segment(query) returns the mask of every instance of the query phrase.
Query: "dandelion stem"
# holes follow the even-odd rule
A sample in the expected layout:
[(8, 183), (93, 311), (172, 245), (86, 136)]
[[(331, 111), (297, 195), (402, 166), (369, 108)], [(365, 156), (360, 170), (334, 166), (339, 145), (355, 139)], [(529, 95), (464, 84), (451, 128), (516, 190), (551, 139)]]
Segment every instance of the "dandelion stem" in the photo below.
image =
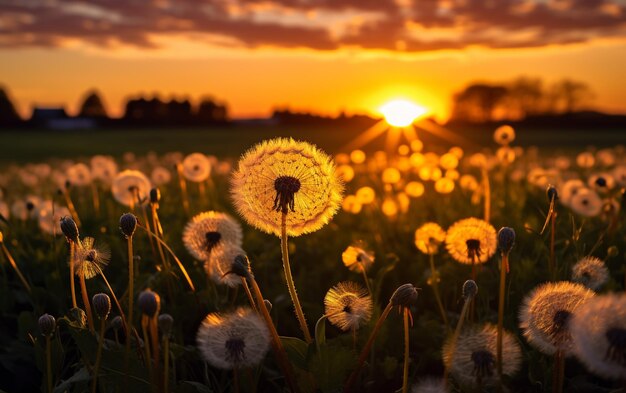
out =
[(258, 313), (258, 310), (255, 302), (246, 279), (243, 277), (241, 277), (242, 283), (243, 286), (249, 301), (254, 311)]
[(129, 331), (132, 329), (133, 323), (133, 312), (134, 290), (134, 264), (133, 249), (132, 240), (133, 242), (132, 235), (127, 237), (128, 261), (129, 278), (128, 287), (128, 330), (126, 335), (125, 350), (125, 373), (128, 378), (129, 372), (130, 339)]
[(286, 228), (287, 212), (283, 210), (282, 214), (281, 227), (281, 247), (284, 270), (289, 292), (295, 309), (296, 315), (300, 325), (300, 327), (304, 334), (305, 340), (309, 345), (312, 341), (312, 338), (309, 331), (304, 314), (302, 310), (293, 279), (291, 271), (289, 259), (288, 240), (287, 232)]
[(169, 337), (165, 335), (163, 335), (163, 341), (164, 363), (164, 372), (163, 377), (164, 379), (163, 384), (164, 388), (164, 392), (169, 392)]
[(383, 324), (390, 312), (392, 308), (392, 304), (390, 301), (377, 321), (375, 326), (369, 338), (358, 359), (357, 366), (350, 376), (345, 386), (344, 391), (346, 393), (351, 391), (352, 386), (355, 382), (366, 359), (371, 349), (376, 337)]
[(452, 367), (454, 354), (456, 350), (456, 344), (459, 336), (462, 330), (463, 325), (467, 315), (468, 310), (468, 306), (472, 303), (473, 297), (468, 297), (465, 301), (453, 336), (451, 342), (449, 349), (449, 358), (447, 367), (445, 367), (444, 372), (444, 381), (447, 385), (448, 381), (447, 379), (449, 372), (449, 368)]
[(183, 175), (183, 170), (182, 166), (179, 162), (176, 166), (177, 173), (179, 180), (179, 184), (181, 191), (181, 198), (183, 203), (183, 207), (186, 215), (189, 216), (190, 212), (189, 202), (188, 198), (187, 187), (185, 179)]
[(152, 237), (167, 250), (174, 259), (185, 277), (192, 291), (195, 291), (195, 288), (191, 279), (182, 263), (167, 244), (156, 235), (148, 228), (141, 225), (136, 226), (144, 230), (148, 235)]
[(556, 278), (556, 271), (557, 271), (555, 255), (555, 242), (556, 220), (556, 212), (552, 211), (550, 218), (551, 223), (550, 238), (550, 257), (549, 261), (550, 265), (549, 264), (551, 279), (554, 281)]
[(160, 386), (158, 382), (158, 377), (160, 374), (160, 365), (159, 361), (160, 357), (160, 351), (158, 339), (157, 320), (157, 314), (149, 318), (148, 323), (150, 337), (151, 341), (154, 366), (155, 374), (154, 372), (155, 385)]
[(75, 291), (74, 262), (75, 249), (76, 245), (73, 241), (69, 241), (70, 247), (70, 285), (72, 301), (72, 308), (77, 308), (77, 304)]
[(53, 389), (52, 375), (51, 358), (51, 337), (50, 335), (46, 335), (46, 369), (47, 385), (47, 389), (48, 393), (52, 393)]
[(409, 359), (409, 312), (410, 312), (408, 308), (404, 308), (403, 311), (404, 338), (404, 355), (403, 378), (402, 393), (408, 393), (408, 387), (409, 383), (408, 379)]
[(496, 351), (497, 355), (496, 361), (499, 384), (501, 391), (502, 377), (502, 359), (503, 325), (505, 294), (506, 275), (508, 263), (509, 253), (503, 251), (500, 269), (499, 301), (498, 308), (498, 318)]
[(101, 317), (100, 329), (98, 341), (98, 345), (95, 365), (93, 370), (92, 393), (96, 393), (97, 383), (97, 379), (100, 366), (101, 362), (102, 352), (104, 340), (105, 325), (106, 319)]
[(7, 259), (18, 276), (20, 280), (29, 293), (33, 292), (32, 291), (30, 286), (26, 280), (18, 266), (10, 253), (8, 249), (2, 241), (1, 245), (4, 253)]
[(93, 334), (95, 331), (92, 312), (87, 290), (86, 286), (85, 277), (83, 271), (79, 275), (79, 279), (81, 291), (81, 294), (84, 305), (86, 312), (88, 324), (90, 330)]
[(563, 393), (564, 371), (564, 355), (561, 350), (557, 350), (554, 355), (553, 383), (552, 392), (555, 393)]
[(490, 183), (487, 169), (484, 166), (481, 171), (482, 175), (482, 179), (484, 190), (484, 219), (486, 222), (490, 222), (491, 206), (491, 198)]
[(297, 392), (299, 391), (293, 375), (293, 371), (290, 364), (285, 350), (270, 315), (259, 287), (254, 277), (250, 277), (250, 282), (260, 310), (263, 317), (270, 332), (274, 351), (275, 352), (279, 367), (281, 368), (289, 386), (292, 392)]
[(430, 264), (432, 285), (435, 297), (445, 326), (447, 331), (449, 330), (449, 326), (446, 314), (440, 295), (438, 287), (438, 282), (439, 276), (434, 264), (434, 254), (429, 253), (429, 262)]
[(151, 344), (150, 337), (148, 333), (149, 317), (146, 315), (142, 315), (141, 320), (141, 325), (144, 344), (144, 348), (146, 357), (146, 366), (148, 369), (150, 382), (153, 383), (152, 362), (151, 352), (150, 348)]
[(366, 270), (364, 264), (360, 263), (362, 264), (360, 264), (363, 277), (368, 291), (370, 295), (371, 296), (373, 297), (374, 296), (371, 288), (370, 282), (368, 278)]

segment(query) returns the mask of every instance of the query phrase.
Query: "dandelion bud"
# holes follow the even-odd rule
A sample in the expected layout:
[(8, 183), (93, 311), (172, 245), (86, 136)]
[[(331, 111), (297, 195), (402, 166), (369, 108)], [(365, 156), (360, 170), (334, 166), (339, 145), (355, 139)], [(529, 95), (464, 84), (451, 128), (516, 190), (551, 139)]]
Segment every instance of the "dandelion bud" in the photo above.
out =
[(80, 308), (76, 307), (70, 310), (70, 317), (73, 322), (77, 323), (80, 327), (85, 328), (86, 326), (87, 320), (85, 311)]
[(390, 301), (393, 306), (397, 306), (408, 307), (415, 303), (418, 297), (418, 292), (416, 287), (412, 284), (408, 283), (400, 286), (396, 290), (391, 297)]
[(158, 318), (158, 325), (163, 335), (168, 337), (170, 335), (173, 325), (174, 321), (173, 317), (169, 314), (161, 314)]
[(251, 278), (251, 272), (249, 260), (246, 255), (238, 255), (234, 258), (234, 262), (232, 263), (230, 272), (235, 274), (240, 277), (247, 278)]
[(498, 233), (498, 246), (502, 253), (508, 254), (511, 250), (515, 242), (516, 235), (514, 229), (507, 227), (502, 227)]
[(612, 258), (618, 255), (619, 251), (619, 249), (615, 246), (610, 246), (607, 251), (607, 256), (608, 258)]
[(68, 216), (63, 216), (60, 221), (60, 227), (68, 242), (72, 241), (78, 244), (79, 232), (76, 222), (72, 218)]
[(150, 203), (155, 204), (159, 203), (161, 196), (160, 190), (156, 187), (154, 188), (152, 188), (149, 193), (150, 199)]
[(123, 324), (121, 316), (115, 316), (111, 321), (111, 325), (114, 330), (119, 330), (123, 328)]
[(38, 322), (39, 328), (41, 332), (42, 335), (46, 336), (50, 336), (53, 334), (56, 327), (56, 322), (54, 317), (48, 314), (44, 314), (39, 318)]
[(137, 220), (136, 216), (131, 213), (126, 213), (121, 216), (119, 223), (120, 229), (127, 239), (133, 236), (137, 225)]
[(142, 291), (138, 298), (138, 304), (140, 309), (142, 313), (150, 317), (153, 317), (159, 311), (160, 307), (160, 297), (157, 293), (149, 290)]
[(264, 302), (266, 309), (267, 307), (268, 312), (271, 312), (272, 306), (273, 306), (271, 302), (269, 300), (265, 299), (264, 299), (263, 303)]
[(476, 295), (478, 291), (478, 287), (475, 281), (473, 280), (468, 280), (463, 284), (463, 288), (462, 290), (463, 294), (463, 298), (467, 301), (473, 299)]
[(547, 195), (549, 201), (556, 200), (558, 199), (558, 194), (557, 190), (555, 186), (550, 184), (548, 186), (546, 191)]
[(94, 295), (92, 301), (95, 312), (101, 320), (106, 320), (111, 310), (111, 301), (108, 295), (104, 293), (99, 293)]

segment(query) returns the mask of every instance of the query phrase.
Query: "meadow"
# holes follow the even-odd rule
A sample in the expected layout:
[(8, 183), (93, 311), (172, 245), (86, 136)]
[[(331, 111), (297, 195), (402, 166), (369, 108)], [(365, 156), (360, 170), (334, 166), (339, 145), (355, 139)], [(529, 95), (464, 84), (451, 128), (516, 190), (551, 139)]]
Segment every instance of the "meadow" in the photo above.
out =
[[(342, 151), (360, 129), (319, 130), (315, 128), (232, 127), (216, 130), (182, 130), (17, 131), (0, 133), (0, 228), (2, 243), (0, 290), (0, 389), (9, 392), (153, 391), (158, 392), (350, 392), (466, 392), (489, 391), (534, 392), (615, 392), (624, 387), (626, 376), (626, 198), (626, 160), (623, 133), (609, 130), (564, 132), (502, 128), (479, 135), (463, 131), (475, 144), (470, 148), (430, 137), (404, 142), (389, 153), (378, 150), (377, 140), (362, 150)], [(258, 142), (281, 136), (314, 143), (322, 150), (287, 140), (257, 146)], [(303, 317), (299, 316), (287, 270), (291, 270)]]

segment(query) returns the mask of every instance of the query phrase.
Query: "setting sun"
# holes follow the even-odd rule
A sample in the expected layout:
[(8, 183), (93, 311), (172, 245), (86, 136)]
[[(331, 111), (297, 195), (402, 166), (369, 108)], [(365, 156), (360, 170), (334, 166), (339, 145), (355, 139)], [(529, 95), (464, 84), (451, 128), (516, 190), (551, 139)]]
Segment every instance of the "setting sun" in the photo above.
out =
[(416, 104), (410, 101), (398, 99), (388, 102), (379, 109), (383, 115), (387, 123), (395, 127), (406, 127), (410, 125), (418, 118), (426, 114), (428, 110), (422, 106)]

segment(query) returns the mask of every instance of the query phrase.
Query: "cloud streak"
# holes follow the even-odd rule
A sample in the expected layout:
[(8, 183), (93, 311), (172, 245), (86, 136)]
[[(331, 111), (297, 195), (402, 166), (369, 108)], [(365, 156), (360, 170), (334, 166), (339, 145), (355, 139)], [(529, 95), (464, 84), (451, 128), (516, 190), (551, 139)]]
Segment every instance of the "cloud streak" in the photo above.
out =
[(172, 35), (221, 37), (212, 44), (249, 48), (265, 47), (302, 48), (325, 51), (348, 47), (413, 52), (464, 48), (477, 45), (492, 48), (519, 48), (584, 42), (598, 38), (624, 37), (626, 30), (626, 5), (623, 0), (327, 0), (199, 0), (100, 0), (88, 1), (46, 0), (0, 0), (0, 48), (60, 47), (71, 41), (106, 47), (125, 45), (143, 48), (157, 48), (155, 36)]

